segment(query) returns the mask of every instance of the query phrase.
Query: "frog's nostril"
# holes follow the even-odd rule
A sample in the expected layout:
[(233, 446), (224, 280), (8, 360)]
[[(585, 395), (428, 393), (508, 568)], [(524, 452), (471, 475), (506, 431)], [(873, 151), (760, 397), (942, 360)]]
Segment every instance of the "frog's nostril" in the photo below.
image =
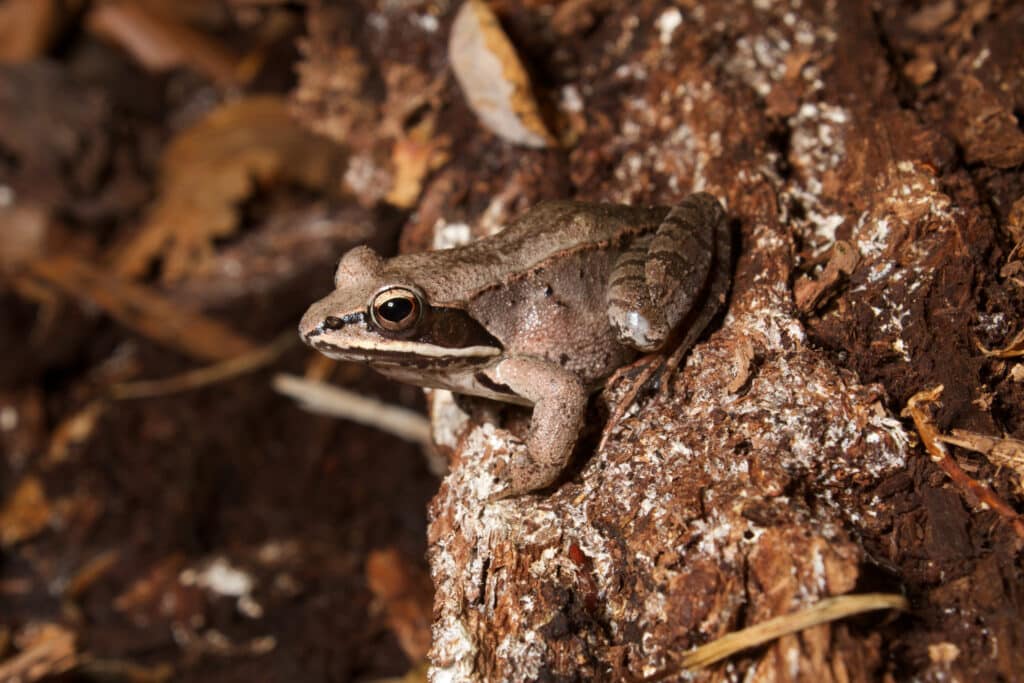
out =
[(333, 316), (328, 316), (323, 320), (322, 325), (323, 329), (333, 330), (337, 330), (344, 326), (345, 323), (343, 319)]

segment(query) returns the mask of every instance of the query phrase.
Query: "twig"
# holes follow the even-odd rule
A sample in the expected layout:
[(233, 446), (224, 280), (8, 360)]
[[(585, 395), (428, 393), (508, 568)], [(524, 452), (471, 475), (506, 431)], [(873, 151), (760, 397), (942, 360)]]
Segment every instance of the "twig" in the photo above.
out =
[(696, 669), (706, 667), (741, 651), (817, 625), (831, 622), (861, 613), (883, 609), (908, 609), (907, 599), (900, 594), (873, 594), (847, 595), (824, 599), (810, 607), (792, 614), (776, 617), (756, 625), (726, 635), (716, 640), (694, 649), (685, 654), (679, 664), (684, 669)]
[(195, 369), (170, 377), (162, 379), (119, 383), (112, 386), (109, 391), (109, 396), (115, 400), (148, 398), (167, 395), (200, 388), (258, 370), (274, 362), (285, 351), (296, 343), (298, 337), (293, 331), (289, 331), (267, 345), (219, 363)]
[(1024, 441), (1008, 437), (1000, 438), (961, 429), (953, 429), (950, 435), (940, 435), (940, 440), (983, 455), (993, 464), (1000, 468), (1005, 467), (1013, 471), (1022, 479), (1020, 490), (1024, 494)]
[(623, 397), (617, 402), (607, 420), (597, 448), (598, 452), (602, 450), (613, 432), (653, 375), (666, 364), (665, 356), (657, 355), (642, 356), (641, 358), (617, 372), (616, 375), (625, 375), (641, 365), (639, 376), (635, 377)]
[(940, 465), (956, 486), (968, 492), (984, 505), (1006, 519), (1020, 538), (1024, 539), (1024, 522), (1016, 512), (993, 492), (983, 485), (969, 477), (949, 455), (943, 442), (942, 437), (924, 406), (929, 403), (937, 402), (944, 388), (941, 384), (931, 389), (919, 392), (909, 399), (904, 414), (912, 417), (923, 444), (934, 462)]
[(152, 340), (175, 349), (194, 358), (209, 361), (222, 361), (253, 351), (255, 345), (226, 325), (202, 314), (186, 310), (154, 289), (113, 275), (94, 264), (69, 254), (64, 254), (32, 262), (28, 267), (30, 275), (40, 279), (76, 299), (90, 302), (127, 327)]
[(273, 378), (272, 385), (275, 390), (299, 402), (303, 408), (309, 412), (343, 418), (387, 432), (405, 440), (430, 447), (432, 443), (429, 422), (419, 413), (373, 399), (330, 385), (289, 374), (279, 373)]

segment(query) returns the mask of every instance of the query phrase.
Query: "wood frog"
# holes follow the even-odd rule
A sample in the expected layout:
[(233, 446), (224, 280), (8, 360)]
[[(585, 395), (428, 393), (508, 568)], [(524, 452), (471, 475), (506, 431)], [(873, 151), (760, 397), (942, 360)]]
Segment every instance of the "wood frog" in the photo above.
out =
[(454, 249), (401, 255), (385, 259), (366, 246), (355, 247), (341, 258), (334, 280), (335, 290), (309, 308), (300, 324), (300, 336), (308, 344), (331, 358), (365, 363), (387, 376), (403, 382), (533, 407), (526, 451), (508, 465), (504, 495), (516, 495), (552, 485), (569, 460), (584, 421), (588, 398), (614, 371), (643, 353), (659, 350), (674, 338), (687, 348), (693, 344), (722, 304), (730, 281), (731, 238), (722, 206), (712, 195), (698, 192), (674, 207), (643, 207), (548, 200), (532, 208), (497, 234)]

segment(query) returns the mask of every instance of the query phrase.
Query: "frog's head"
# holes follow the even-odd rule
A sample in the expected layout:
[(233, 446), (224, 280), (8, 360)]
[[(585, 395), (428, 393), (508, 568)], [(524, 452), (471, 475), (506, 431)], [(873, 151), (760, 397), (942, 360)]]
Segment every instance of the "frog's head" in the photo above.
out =
[(403, 272), (400, 258), (387, 262), (368, 246), (351, 249), (340, 261), (335, 276), (335, 290), (309, 308), (300, 322), (299, 332), (304, 342), (331, 358), (368, 363), (374, 366), (399, 366), (409, 370), (421, 369), (428, 370), (451, 366), (466, 367), (490, 362), (503, 351), (500, 343), (463, 309), (451, 304), (441, 306), (432, 304), (424, 290), (416, 283), (413, 272)]

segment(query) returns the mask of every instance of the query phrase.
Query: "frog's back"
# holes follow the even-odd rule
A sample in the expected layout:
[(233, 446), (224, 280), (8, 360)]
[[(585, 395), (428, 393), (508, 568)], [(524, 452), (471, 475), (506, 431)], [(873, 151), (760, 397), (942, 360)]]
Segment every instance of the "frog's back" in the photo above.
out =
[(461, 299), (524, 275), (555, 258), (577, 251), (621, 247), (638, 235), (654, 230), (668, 211), (666, 207), (635, 207), (607, 204), (593, 204), (564, 200), (556, 200), (539, 203), (510, 224), (500, 233), (453, 249), (398, 256), (391, 261), (397, 272), (414, 272), (418, 283), (437, 302)]

